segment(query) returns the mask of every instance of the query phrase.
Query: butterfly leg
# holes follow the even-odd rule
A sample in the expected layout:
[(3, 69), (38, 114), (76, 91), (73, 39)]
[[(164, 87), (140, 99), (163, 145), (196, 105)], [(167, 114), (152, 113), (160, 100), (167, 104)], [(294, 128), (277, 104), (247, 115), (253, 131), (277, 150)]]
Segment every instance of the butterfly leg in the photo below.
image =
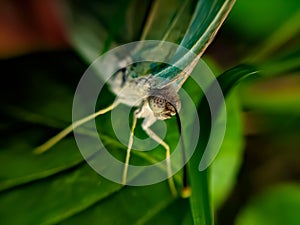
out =
[(43, 144), (36, 148), (34, 151), (35, 154), (39, 154), (43, 153), (49, 149), (65, 137), (70, 133), (76, 128), (89, 121), (95, 118), (100, 115), (105, 114), (105, 113), (110, 111), (116, 107), (119, 103), (119, 101), (115, 101), (114, 103), (106, 108), (92, 114), (77, 121), (76, 121), (67, 127), (59, 133), (53, 137), (51, 138)]
[(129, 164), (130, 156), (131, 151), (133, 142), (134, 132), (136, 126), (137, 120), (137, 112), (140, 110), (135, 110), (133, 118), (133, 121), (130, 133), (130, 136), (127, 149), (125, 162), (124, 171), (123, 169), (122, 184), (125, 185), (126, 185), (127, 176), (128, 172), (128, 168)]
[(165, 142), (155, 133), (147, 126), (147, 120), (145, 119), (142, 125), (142, 127), (148, 135), (150, 137), (155, 141), (160, 144), (165, 148), (166, 152), (166, 162), (168, 178), (168, 182), (170, 187), (171, 192), (173, 196), (177, 196), (177, 191), (174, 182), (172, 174), (171, 164), (170, 157), (170, 149), (169, 145)]

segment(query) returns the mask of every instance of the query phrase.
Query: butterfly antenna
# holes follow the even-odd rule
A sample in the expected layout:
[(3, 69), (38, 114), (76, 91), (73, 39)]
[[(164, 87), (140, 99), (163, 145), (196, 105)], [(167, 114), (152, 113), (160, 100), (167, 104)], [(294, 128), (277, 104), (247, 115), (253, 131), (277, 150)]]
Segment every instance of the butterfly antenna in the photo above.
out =
[(183, 166), (183, 182), (182, 197), (185, 198), (189, 197), (191, 194), (191, 189), (188, 182), (188, 174), (186, 162), (185, 146), (183, 136), (182, 138), (182, 133), (181, 122), (179, 114), (175, 107), (174, 106), (176, 113), (176, 118), (178, 130), (179, 130), (180, 138), (181, 149)]

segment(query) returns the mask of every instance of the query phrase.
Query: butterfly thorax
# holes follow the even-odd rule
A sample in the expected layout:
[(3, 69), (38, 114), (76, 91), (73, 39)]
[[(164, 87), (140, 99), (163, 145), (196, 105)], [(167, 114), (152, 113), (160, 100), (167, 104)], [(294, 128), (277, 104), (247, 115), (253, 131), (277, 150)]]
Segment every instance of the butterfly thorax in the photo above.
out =
[(134, 76), (126, 74), (124, 70), (120, 70), (113, 78), (110, 85), (111, 89), (118, 98), (119, 101), (124, 104), (130, 106), (136, 106), (145, 109), (141, 109), (138, 118), (154, 117), (157, 119), (162, 120), (167, 119), (173, 116), (180, 110), (181, 104), (178, 94), (175, 88), (171, 85), (165, 87), (161, 89), (152, 89), (152, 84), (156, 82), (151, 74), (139, 77)]

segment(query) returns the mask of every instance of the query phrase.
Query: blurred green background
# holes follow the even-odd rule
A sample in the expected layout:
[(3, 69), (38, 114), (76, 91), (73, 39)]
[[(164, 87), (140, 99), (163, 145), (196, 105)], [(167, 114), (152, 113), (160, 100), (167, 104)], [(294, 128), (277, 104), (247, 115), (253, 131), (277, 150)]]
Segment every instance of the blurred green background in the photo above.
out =
[[(88, 66), (92, 57), (108, 49), (110, 44), (121, 43), (137, 40), (144, 22), (143, 17), (149, 2), (127, 1), (117, 1), (113, 3), (109, 1), (70, 1), (6, 0), (0, 2), (0, 63), (2, 73), (0, 123), (1, 138), (0, 149), (0, 224), (83, 224), (87, 221), (92, 224), (192, 224), (188, 201), (181, 199), (172, 200), (166, 183), (138, 189), (127, 187), (120, 190), (120, 186), (98, 177), (84, 162), (71, 136), (64, 140), (52, 150), (43, 155), (36, 156), (31, 153), (34, 148), (65, 127), (71, 122), (71, 115), (73, 95), (80, 77)], [(204, 54), (204, 59), (217, 74), (244, 62), (261, 68), (262, 74), (260, 78), (247, 80), (238, 86), (230, 95), (227, 103), (230, 117), (230, 132), (217, 161), (212, 173), (212, 191), (216, 224), (256, 225), (299, 224), (300, 198), (300, 38), (300, 6), (298, 0), (251, 0), (237, 0), (235, 6), (213, 42)], [(118, 143), (104, 137), (104, 140), (116, 150), (123, 149)], [(167, 0), (164, 8), (160, 8), (162, 13), (174, 9)], [(102, 106), (109, 105), (111, 94), (107, 99), (103, 99)], [(154, 28), (150, 36), (157, 37)], [(106, 116), (98, 121), (106, 121)], [(132, 19), (124, 21), (124, 17)], [(89, 49), (97, 49), (92, 53)]]

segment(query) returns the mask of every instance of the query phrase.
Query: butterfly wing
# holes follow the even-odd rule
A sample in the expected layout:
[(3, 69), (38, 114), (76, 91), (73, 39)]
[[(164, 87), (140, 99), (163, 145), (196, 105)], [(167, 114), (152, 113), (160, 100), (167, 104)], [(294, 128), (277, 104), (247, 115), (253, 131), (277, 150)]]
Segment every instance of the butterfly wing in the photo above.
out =
[[(169, 66), (154, 74), (153, 75), (156, 81), (153, 88), (162, 88), (170, 84), (174, 84), (180, 88), (183, 83), (187, 78), (189, 74), (192, 70), (206, 49), (212, 41), (234, 4), (236, 0), (199, 0), (188, 28), (180, 44), (184, 48), (180, 48), (174, 55), (172, 60), (173, 64), (172, 66)], [(176, 67), (185, 68), (184, 72), (179, 71)], [(190, 50), (193, 53), (188, 53), (186, 49)]]

